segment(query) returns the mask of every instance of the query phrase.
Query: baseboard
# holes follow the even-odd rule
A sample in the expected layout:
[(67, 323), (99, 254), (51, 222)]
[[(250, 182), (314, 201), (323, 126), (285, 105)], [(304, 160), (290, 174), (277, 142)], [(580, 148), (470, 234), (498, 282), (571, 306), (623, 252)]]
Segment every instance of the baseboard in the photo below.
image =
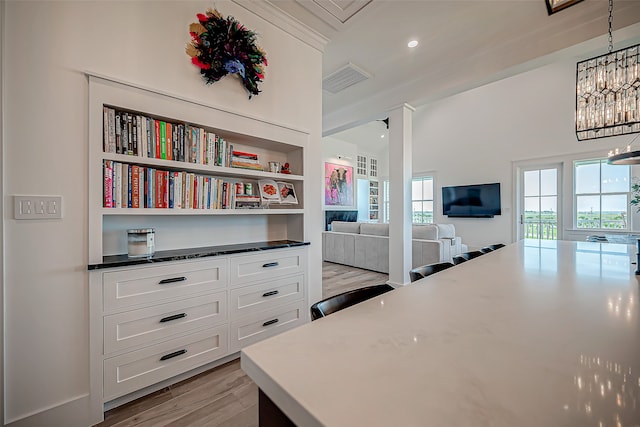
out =
[(18, 418), (11, 420), (6, 420), (5, 426), (18, 427), (64, 426), (67, 427), (85, 427), (90, 425), (89, 402), (89, 395), (87, 394), (73, 399), (61, 404)]
[(410, 285), (410, 281), (409, 283), (397, 283), (390, 280), (389, 280), (385, 282), (395, 288), (401, 287), (405, 286)]

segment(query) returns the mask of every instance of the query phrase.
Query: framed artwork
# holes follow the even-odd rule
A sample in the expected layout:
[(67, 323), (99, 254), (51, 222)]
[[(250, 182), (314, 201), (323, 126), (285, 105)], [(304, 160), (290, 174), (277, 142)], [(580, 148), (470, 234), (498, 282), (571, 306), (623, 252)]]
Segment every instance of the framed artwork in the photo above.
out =
[(325, 205), (338, 206), (354, 206), (354, 192), (353, 167), (325, 162)]
[(584, 0), (545, 0), (547, 8), (548, 14), (550, 15), (566, 8)]

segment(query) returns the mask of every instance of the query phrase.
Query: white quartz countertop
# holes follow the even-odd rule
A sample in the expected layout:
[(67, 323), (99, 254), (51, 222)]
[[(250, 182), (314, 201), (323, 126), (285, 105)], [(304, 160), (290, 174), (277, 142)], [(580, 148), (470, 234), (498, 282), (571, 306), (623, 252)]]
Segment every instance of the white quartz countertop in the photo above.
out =
[(640, 426), (640, 324), (639, 281), (635, 275), (636, 248), (632, 245), (533, 240), (521, 241), (360, 304), (243, 349), (242, 366), (252, 379), (298, 426)]

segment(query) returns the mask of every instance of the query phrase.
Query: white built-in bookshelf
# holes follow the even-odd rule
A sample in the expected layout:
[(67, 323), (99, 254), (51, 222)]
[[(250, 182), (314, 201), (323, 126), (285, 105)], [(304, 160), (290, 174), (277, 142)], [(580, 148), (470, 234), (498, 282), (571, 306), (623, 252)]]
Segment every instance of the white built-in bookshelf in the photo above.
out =
[[(169, 94), (97, 76), (89, 76), (90, 97), (89, 104), (89, 264), (100, 263), (103, 256), (126, 253), (126, 228), (152, 227), (156, 229), (156, 250), (177, 249), (186, 247), (285, 239), (305, 240), (303, 219), (305, 184), (304, 174), (305, 160), (304, 151), (309, 139), (309, 133), (217, 108)], [(148, 169), (178, 174), (204, 177), (218, 182), (250, 184), (254, 195), (259, 195), (258, 181), (267, 179), (292, 183), (299, 203), (292, 205), (271, 204), (267, 207), (239, 209), (233, 204), (218, 209), (211, 203), (196, 208), (182, 204), (181, 208), (146, 206), (142, 198), (137, 207), (127, 207), (126, 203), (116, 205), (114, 195), (111, 207), (104, 201), (107, 194), (105, 176), (106, 165), (119, 165), (138, 167), (141, 172)], [(256, 154), (264, 170), (244, 169), (221, 165), (197, 163), (186, 158), (182, 161), (151, 157), (140, 149), (132, 154), (122, 154), (109, 147), (108, 128), (105, 108), (148, 119), (201, 129), (222, 139), (236, 150)], [(290, 165), (290, 174), (268, 172), (268, 165), (271, 161)], [(193, 226), (189, 231), (185, 230), (185, 220)], [(115, 172), (112, 177), (115, 188)], [(192, 240), (185, 233), (192, 234)]]
[[(90, 392), (92, 424), (103, 420), (103, 411), (230, 360), (245, 346), (308, 322), (308, 284), (305, 218), (306, 154), (310, 133), (166, 93), (89, 74), (88, 178), (88, 229), (90, 324)], [(153, 152), (148, 145), (157, 140), (149, 130), (152, 125), (162, 132), (162, 124), (171, 123), (171, 129), (197, 129), (199, 140), (208, 142), (195, 148), (196, 156), (184, 152), (188, 140), (178, 135), (179, 149), (168, 156), (168, 141)], [(147, 259), (127, 258), (127, 229), (154, 228), (156, 255)], [(136, 123), (145, 123), (137, 134), (135, 149), (112, 137), (115, 113), (135, 116)], [(288, 163), (290, 174), (268, 172), (269, 162)], [(236, 166), (243, 162), (247, 168), (233, 167), (233, 150), (238, 151)], [(281, 200), (262, 201), (275, 193), (284, 195)], [(261, 196), (258, 204), (238, 196)], [(258, 184), (267, 189), (262, 196)], [(221, 160), (226, 149), (227, 161)]]

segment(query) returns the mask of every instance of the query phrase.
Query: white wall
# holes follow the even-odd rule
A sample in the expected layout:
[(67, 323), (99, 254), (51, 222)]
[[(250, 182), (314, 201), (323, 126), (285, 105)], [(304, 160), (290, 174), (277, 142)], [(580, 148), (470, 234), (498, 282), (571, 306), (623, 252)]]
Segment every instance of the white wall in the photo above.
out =
[[(512, 242), (515, 238), (513, 230), (515, 212), (513, 172), (513, 162), (539, 158), (563, 157), (567, 158), (580, 157), (578, 153), (599, 151), (604, 158), (609, 148), (626, 145), (632, 139), (628, 136), (595, 141), (577, 142), (574, 129), (575, 101), (575, 59), (556, 63), (459, 94), (419, 109), (414, 113), (413, 156), (413, 175), (435, 170), (437, 178), (435, 193), (437, 199), (434, 218), (435, 222), (449, 222), (455, 224), (457, 234), (462, 236), (463, 241), (473, 247), (500, 242)], [(442, 216), (441, 186), (499, 182), (502, 186), (502, 215), (491, 219), (450, 218)]]
[[(2, 22), (4, 77), (3, 95), (4, 125), (3, 151), (4, 183), (3, 189), (4, 213), (5, 382), (5, 423), (21, 420), (20, 425), (37, 424), (44, 418), (51, 425), (85, 425), (84, 411), (78, 409), (89, 391), (88, 367), (87, 232), (88, 84), (84, 72), (88, 71), (162, 91), (310, 132), (309, 159), (321, 159), (321, 53), (236, 4), (224, 0), (216, 2), (216, 7), (225, 15), (232, 15), (259, 34), (258, 40), (270, 60), (261, 94), (249, 101), (243, 87), (231, 76), (207, 87), (183, 50), (189, 40), (188, 25), (213, 4), (206, 1), (93, 1), (89, 2), (29, 1), (8, 1)], [(314, 161), (307, 165), (305, 186), (310, 191), (305, 197), (307, 238), (310, 242), (310, 277), (321, 277), (321, 226), (321, 210), (322, 164)], [(63, 219), (51, 221), (17, 221), (13, 219), (13, 194), (59, 195), (63, 197)], [(312, 280), (311, 298), (320, 299), (321, 289), (318, 281)]]

